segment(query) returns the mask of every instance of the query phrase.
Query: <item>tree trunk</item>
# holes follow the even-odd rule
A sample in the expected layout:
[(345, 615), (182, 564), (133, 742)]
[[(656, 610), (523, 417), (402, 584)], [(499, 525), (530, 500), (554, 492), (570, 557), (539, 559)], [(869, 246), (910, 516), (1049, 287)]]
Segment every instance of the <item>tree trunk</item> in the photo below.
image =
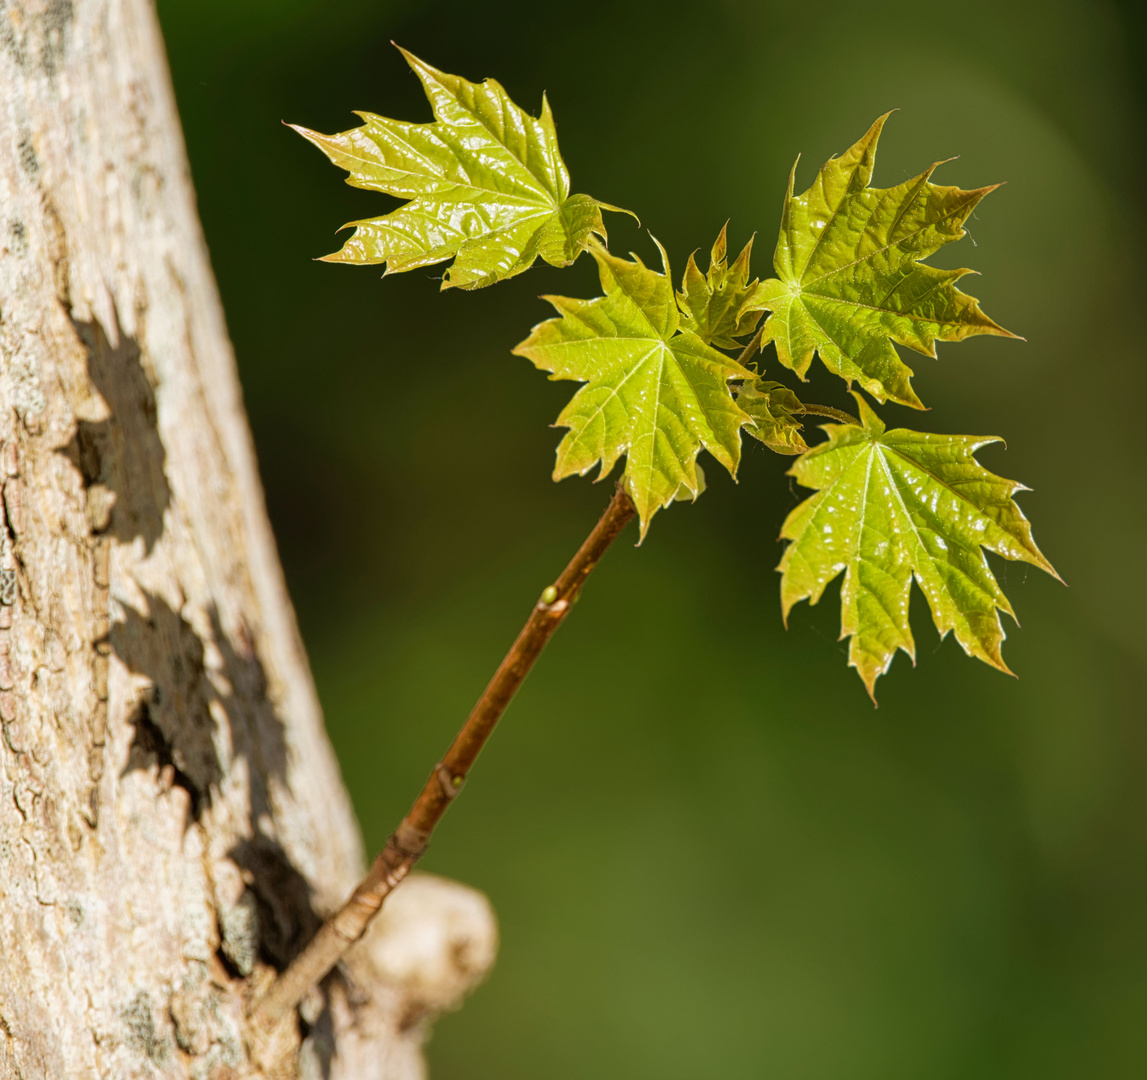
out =
[(357, 828), (329, 746), (267, 522), (232, 356), (197, 217), (157, 23), (147, 0), (0, 0), (0, 575), (0, 1078), (303, 1077), (404, 1080), (423, 1074), (420, 1047), (430, 1016), (455, 1004), (492, 963), (496, 930), (483, 897), (437, 878), (414, 878), (398, 891), (371, 934), (267, 1048), (247, 1028), (249, 997), (304, 944), (322, 917), (345, 899), (364, 869)]

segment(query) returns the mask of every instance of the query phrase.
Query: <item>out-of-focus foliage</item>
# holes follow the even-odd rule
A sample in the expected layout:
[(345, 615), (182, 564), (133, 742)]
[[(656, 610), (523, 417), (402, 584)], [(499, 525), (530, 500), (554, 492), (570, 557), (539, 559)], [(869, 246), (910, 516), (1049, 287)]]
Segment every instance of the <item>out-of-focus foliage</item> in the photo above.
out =
[(790, 513), (782, 528), (782, 537), (790, 541), (782, 559), (782, 606), (786, 620), (794, 603), (806, 599), (815, 605), (830, 581), (843, 571), (841, 636), (850, 638), (849, 658), (873, 698), (876, 679), (886, 672), (898, 648), (915, 660), (915, 646), (908, 620), (909, 592), (914, 578), (924, 593), (941, 637), (952, 631), (966, 653), (1008, 672), (999, 649), (1005, 636), (998, 611), (1015, 614), (987, 563), (984, 549), (1055, 572), (1032, 541), (1031, 527), (1012, 498), (1023, 486), (990, 473), (974, 459), (975, 451), (1000, 439), (989, 437), (935, 435), (900, 429), (889, 431), (858, 393), (861, 425), (825, 425), (829, 438), (802, 456), (790, 471), (802, 485), (818, 490)]
[(381, 217), (353, 222), (355, 232), (339, 251), (325, 261), (386, 265), (388, 273), (412, 270), (454, 258), (441, 287), (479, 288), (523, 272), (540, 257), (553, 266), (569, 266), (588, 245), (592, 236), (606, 237), (601, 203), (586, 195), (570, 195), (570, 176), (560, 154), (548, 99), (543, 96), (540, 118), (534, 119), (513, 103), (500, 84), (492, 79), (479, 84), (440, 71), (400, 49), (421, 82), (434, 111), (435, 122), (417, 125), (362, 112), (363, 126), (331, 136), (291, 125), (349, 174), (347, 183), (409, 200), (406, 205)]
[(772, 312), (765, 325), (765, 337), (775, 342), (780, 361), (804, 379), (814, 354), (850, 384), (855, 381), (878, 399), (924, 408), (911, 385), (912, 370), (899, 358), (893, 341), (929, 356), (935, 356), (935, 340), (958, 341), (976, 334), (1012, 335), (982, 313), (975, 299), (957, 290), (954, 283), (972, 270), (941, 270), (918, 261), (965, 235), (963, 224), (992, 186), (969, 191), (930, 182), (935, 165), (916, 177), (888, 189), (870, 188), (878, 141), (887, 113), (850, 150), (826, 163), (809, 189), (799, 196), (793, 196), (794, 165), (785, 199), (774, 265), (779, 278), (762, 282), (759, 299)]
[(554, 479), (585, 473), (600, 463), (600, 475), (607, 476), (622, 453), (626, 455), (625, 485), (637, 508), (643, 537), (654, 514), (678, 497), (695, 497), (701, 492), (695, 457), (705, 448), (734, 475), (740, 458), (740, 427), (749, 419), (730, 395), (729, 380), (751, 378), (752, 372), (710, 346), (681, 320), (663, 250), (664, 273), (594, 248), (604, 296), (588, 301), (556, 296), (545, 297), (561, 315), (536, 326), (530, 336), (513, 350), (556, 378), (586, 382), (558, 417), (557, 425), (570, 429), (558, 447)]

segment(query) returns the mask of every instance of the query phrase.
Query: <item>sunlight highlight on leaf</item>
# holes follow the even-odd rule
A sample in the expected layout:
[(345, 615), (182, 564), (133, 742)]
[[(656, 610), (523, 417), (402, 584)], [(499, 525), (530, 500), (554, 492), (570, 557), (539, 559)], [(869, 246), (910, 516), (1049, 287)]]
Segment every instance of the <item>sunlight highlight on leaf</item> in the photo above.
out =
[(559, 416), (556, 424), (569, 429), (558, 448), (554, 479), (585, 473), (600, 463), (600, 477), (606, 476), (623, 454), (626, 458), (624, 476), (627, 489), (637, 508), (643, 538), (653, 515), (674, 500), (699, 495), (703, 482), (695, 461), (699, 451), (705, 448), (734, 475), (740, 458), (740, 429), (750, 418), (733, 400), (727, 381), (754, 377), (752, 372), (705, 343), (695, 332), (682, 326), (664, 253), (665, 274), (649, 269), (638, 259), (624, 260), (594, 246), (604, 296), (590, 300), (545, 296), (561, 316), (536, 325), (529, 338), (513, 350), (556, 378), (585, 382)]
[(854, 395), (860, 407), (861, 425), (824, 425), (829, 438), (797, 460), (790, 472), (802, 485), (818, 491), (788, 514), (781, 536), (790, 541), (780, 562), (782, 606), (786, 619), (794, 604), (805, 598), (815, 605), (830, 582), (843, 571), (841, 637), (850, 637), (849, 658), (873, 697), (876, 679), (887, 671), (898, 648), (914, 658), (914, 643), (908, 621), (909, 592), (913, 578), (924, 593), (941, 636), (952, 630), (965, 652), (1007, 672), (1000, 650), (1005, 636), (998, 612), (1014, 613), (987, 562), (985, 550), (1056, 573), (1033, 542), (1030, 525), (1012, 498), (1025, 487), (987, 471), (974, 458), (975, 452), (998, 438), (925, 434), (902, 429), (888, 431), (858, 393)]
[(963, 223), (993, 186), (970, 190), (930, 183), (935, 164), (915, 178), (888, 189), (869, 188), (878, 141), (887, 113), (851, 149), (825, 163), (810, 189), (794, 197), (795, 164), (785, 199), (774, 264), (778, 277), (761, 283), (758, 300), (772, 312), (765, 326), (765, 339), (775, 341), (779, 360), (803, 379), (815, 354), (850, 386), (854, 381), (878, 400), (924, 408), (911, 385), (912, 370), (900, 358), (893, 341), (934, 358), (936, 340), (957, 341), (978, 333), (1015, 337), (982, 313), (976, 300), (955, 288), (955, 283), (972, 270), (941, 270), (918, 261), (965, 235)]
[(479, 288), (524, 272), (539, 258), (557, 267), (570, 265), (595, 237), (607, 238), (601, 211), (618, 209), (583, 195), (570, 195), (570, 177), (560, 154), (549, 104), (543, 95), (541, 115), (535, 119), (516, 106), (496, 80), (475, 83), (442, 72), (400, 49), (422, 84), (434, 111), (434, 123), (408, 123), (362, 112), (363, 126), (331, 136), (289, 125), (324, 152), (331, 161), (348, 172), (347, 183), (409, 200), (404, 206), (380, 217), (351, 222), (356, 230), (340, 251), (326, 257), (326, 261), (386, 265), (386, 273), (408, 271), (454, 258), (441, 287)]

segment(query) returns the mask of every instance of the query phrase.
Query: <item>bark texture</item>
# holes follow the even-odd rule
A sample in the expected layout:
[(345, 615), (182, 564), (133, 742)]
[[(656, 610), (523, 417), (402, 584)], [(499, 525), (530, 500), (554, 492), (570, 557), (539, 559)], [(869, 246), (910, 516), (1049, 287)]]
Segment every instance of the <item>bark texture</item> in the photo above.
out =
[(420, 1047), (430, 1017), (456, 1003), (490, 966), (496, 945), (493, 917), (480, 895), (433, 877), (411, 878), (348, 960), (266, 1045), (253, 1041), (245, 1013), (251, 994), (299, 950), (325, 915), (342, 903), (364, 871), (358, 831), (328, 743), (268, 527), (230, 349), (198, 222), (157, 23), (147, 0), (0, 0), (0, 721), (0, 1078), (303, 1077), (403, 1080), (422, 1075)]

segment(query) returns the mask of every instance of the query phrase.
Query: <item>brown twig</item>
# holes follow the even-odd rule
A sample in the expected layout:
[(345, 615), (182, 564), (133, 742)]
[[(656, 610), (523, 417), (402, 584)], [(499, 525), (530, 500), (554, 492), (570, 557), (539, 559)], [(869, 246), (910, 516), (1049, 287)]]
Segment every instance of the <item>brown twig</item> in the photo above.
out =
[(404, 879), (429, 844), (433, 831), (462, 786), (481, 749), (553, 633), (568, 614), (584, 582), (609, 546), (636, 514), (635, 505), (619, 484), (605, 512), (560, 577), (545, 591), (442, 761), (435, 766), (420, 795), (344, 906), (324, 923), (307, 947), (273, 983), (253, 1008), (253, 1018), (267, 1032), (295, 1009), (309, 989), (323, 979), (353, 943), (360, 938), (390, 892)]

